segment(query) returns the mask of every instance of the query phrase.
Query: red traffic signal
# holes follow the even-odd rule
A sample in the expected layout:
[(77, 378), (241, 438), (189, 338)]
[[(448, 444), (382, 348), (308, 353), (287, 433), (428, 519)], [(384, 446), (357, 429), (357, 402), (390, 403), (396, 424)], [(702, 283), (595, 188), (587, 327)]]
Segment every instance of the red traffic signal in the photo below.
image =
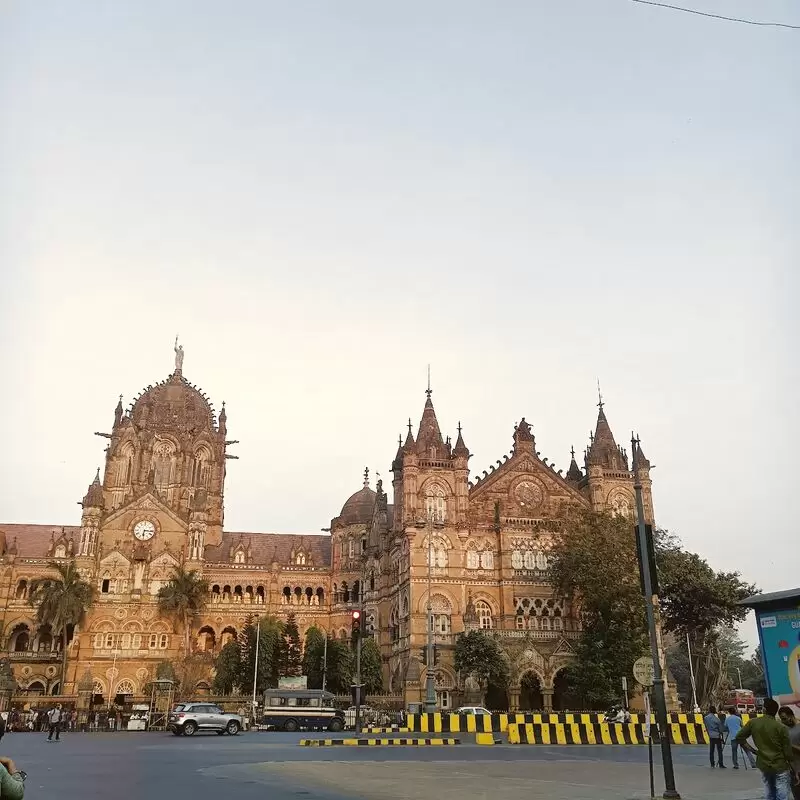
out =
[(357, 621), (359, 620), (361, 616), (361, 612), (357, 610), (353, 610), (355, 611), (352, 611), (352, 617), (353, 621)]
[(358, 610), (353, 610), (351, 613), (351, 632), (354, 637), (360, 637), (361, 633), (361, 612)]

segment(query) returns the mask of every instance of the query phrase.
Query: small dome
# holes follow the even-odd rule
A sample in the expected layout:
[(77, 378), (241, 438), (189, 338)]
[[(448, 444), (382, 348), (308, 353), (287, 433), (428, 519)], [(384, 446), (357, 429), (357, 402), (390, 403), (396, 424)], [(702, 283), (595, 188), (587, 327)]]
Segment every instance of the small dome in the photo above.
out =
[(367, 486), (365, 486), (354, 494), (347, 500), (343, 506), (339, 516), (339, 522), (344, 525), (361, 524), (366, 524), (372, 521), (374, 505), (377, 496), (376, 492)]

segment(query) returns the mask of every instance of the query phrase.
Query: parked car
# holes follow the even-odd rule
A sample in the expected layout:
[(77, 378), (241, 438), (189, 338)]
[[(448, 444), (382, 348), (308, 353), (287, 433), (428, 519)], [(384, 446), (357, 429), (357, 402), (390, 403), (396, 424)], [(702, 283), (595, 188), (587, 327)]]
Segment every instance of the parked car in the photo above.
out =
[(242, 717), (238, 714), (226, 712), (216, 705), (204, 703), (183, 703), (175, 705), (168, 717), (168, 729), (175, 735), (193, 736), (197, 731), (213, 731), (220, 735), (224, 734), (235, 735), (244, 727)]
[(490, 711), (483, 707), (475, 706), (465, 706), (458, 709), (457, 713), (461, 715), (473, 716), (482, 715), (491, 715)]

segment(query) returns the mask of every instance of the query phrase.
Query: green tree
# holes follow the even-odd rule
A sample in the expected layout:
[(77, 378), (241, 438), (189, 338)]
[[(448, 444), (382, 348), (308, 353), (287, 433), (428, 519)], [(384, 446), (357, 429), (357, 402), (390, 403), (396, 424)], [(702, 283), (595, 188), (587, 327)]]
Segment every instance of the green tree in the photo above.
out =
[(303, 650), (302, 673), (307, 676), (308, 687), (312, 689), (322, 689), (325, 649), (325, 636), (319, 628), (312, 626), (307, 631)]
[(501, 647), (494, 638), (479, 631), (472, 631), (459, 637), (456, 645), (454, 665), (457, 672), (462, 676), (462, 680), (466, 681), (470, 676), (476, 680), (484, 697), (491, 687), (498, 689), (503, 689), (507, 686), (509, 674), (508, 664)]
[(603, 708), (619, 699), (622, 676), (631, 676), (634, 661), (648, 650), (648, 640), (633, 529), (628, 519), (610, 514), (581, 510), (569, 512), (565, 517), (561, 531), (554, 538), (550, 562), (551, 580), (557, 594), (569, 598), (580, 613), (583, 627), (576, 649), (578, 667), (568, 672), (570, 691), (575, 694), (585, 708)]
[(209, 588), (208, 581), (200, 576), (199, 572), (195, 570), (187, 570), (183, 564), (173, 568), (173, 572), (169, 582), (158, 590), (158, 606), (160, 611), (176, 620), (184, 630), (184, 656), (188, 657), (190, 653), (190, 642), (191, 624), (194, 618), (203, 610), (208, 596)]
[(335, 694), (349, 694), (354, 667), (354, 653), (348, 641), (344, 641), (329, 637), (327, 651), (327, 669), (326, 686), (327, 690)]
[(53, 631), (61, 635), (62, 645), (62, 658), (60, 678), (60, 693), (65, 694), (65, 682), (67, 674), (67, 663), (69, 635), (84, 618), (94, 598), (94, 588), (83, 579), (73, 561), (67, 563), (51, 562), (50, 566), (56, 573), (55, 577), (34, 581), (29, 598), (36, 609), (37, 622), (41, 625), (49, 625)]
[(293, 677), (301, 675), (302, 663), (302, 649), (295, 615), (292, 611), (288, 616), (283, 629), (282, 639), (280, 644), (279, 667), (279, 676), (284, 677)]
[(699, 555), (685, 551), (674, 536), (662, 531), (657, 536), (657, 560), (659, 573), (661, 622), (664, 630), (675, 635), (679, 648), (688, 654), (687, 637), (691, 648), (692, 665), (695, 677), (698, 703), (703, 707), (712, 702), (721, 702), (724, 691), (730, 686), (729, 673), (744, 657), (744, 647), (733, 626), (745, 618), (748, 610), (737, 603), (756, 591), (756, 587), (743, 581), (738, 572), (717, 572)]
[(215, 672), (212, 687), (215, 694), (228, 695), (241, 688), (238, 683), (242, 675), (240, 647), (238, 641), (229, 641), (222, 648), (214, 663)]
[[(241, 690), (249, 694), (252, 690), (255, 670), (256, 641), (258, 644), (258, 674), (256, 680), (256, 690), (259, 695), (267, 688), (277, 686), (278, 680), (279, 659), (283, 630), (283, 624), (274, 617), (264, 616), (257, 619), (250, 614), (238, 636), (241, 669), (237, 683)], [(257, 631), (256, 625), (261, 630)]]
[(365, 687), (365, 691), (367, 695), (383, 693), (383, 682), (382, 659), (380, 650), (375, 640), (371, 635), (362, 639), (361, 652), (361, 680)]

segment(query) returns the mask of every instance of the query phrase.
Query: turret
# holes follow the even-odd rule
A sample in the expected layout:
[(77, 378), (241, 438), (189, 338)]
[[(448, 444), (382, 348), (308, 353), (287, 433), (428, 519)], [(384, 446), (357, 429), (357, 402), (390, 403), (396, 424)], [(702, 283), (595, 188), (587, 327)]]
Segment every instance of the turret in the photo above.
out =
[(79, 550), (77, 556), (82, 557), (93, 557), (96, 551), (99, 528), (105, 502), (103, 490), (100, 480), (99, 467), (95, 476), (81, 503), (83, 509), (81, 523), (81, 534)]

